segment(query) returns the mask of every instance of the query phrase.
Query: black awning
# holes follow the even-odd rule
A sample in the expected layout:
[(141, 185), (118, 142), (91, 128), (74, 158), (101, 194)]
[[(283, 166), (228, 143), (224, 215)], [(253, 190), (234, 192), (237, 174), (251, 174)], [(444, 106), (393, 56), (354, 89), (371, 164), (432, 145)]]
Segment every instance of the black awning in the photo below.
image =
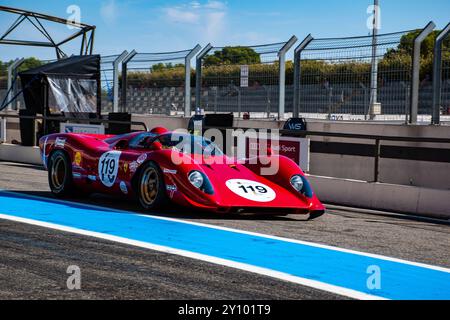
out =
[(97, 92), (90, 93), (97, 96), (97, 107), (99, 112), (100, 104), (100, 99), (99, 95), (100, 89), (100, 55), (89, 55), (87, 56), (74, 56), (51, 63), (19, 73), (21, 81), (26, 108), (35, 113), (44, 113), (44, 107), (47, 103), (45, 100), (45, 95), (48, 94), (48, 76), (57, 76), (58, 78), (75, 79), (88, 79), (97, 81)]

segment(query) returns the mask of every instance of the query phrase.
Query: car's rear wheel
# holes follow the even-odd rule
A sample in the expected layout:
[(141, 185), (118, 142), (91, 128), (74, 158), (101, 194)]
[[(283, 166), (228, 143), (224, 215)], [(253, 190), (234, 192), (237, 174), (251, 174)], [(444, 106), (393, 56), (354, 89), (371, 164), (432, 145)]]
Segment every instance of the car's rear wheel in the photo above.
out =
[(51, 191), (55, 196), (60, 197), (64, 197), (74, 195), (75, 189), (73, 181), (72, 170), (71, 163), (68, 156), (65, 152), (59, 150), (51, 154), (49, 161), (48, 170), (48, 176), (49, 184)]
[(154, 162), (149, 162), (144, 164), (140, 172), (137, 189), (138, 198), (141, 205), (144, 209), (148, 210), (152, 210), (159, 209), (165, 206), (168, 202), (163, 175), (160, 169)]

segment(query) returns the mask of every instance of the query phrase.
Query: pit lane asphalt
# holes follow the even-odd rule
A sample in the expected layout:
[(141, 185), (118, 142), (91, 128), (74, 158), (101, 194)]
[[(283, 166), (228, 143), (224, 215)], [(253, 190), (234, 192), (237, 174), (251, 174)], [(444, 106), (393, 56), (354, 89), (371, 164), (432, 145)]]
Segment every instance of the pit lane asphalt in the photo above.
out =
[[(9, 221), (0, 220), (0, 299), (45, 299), (50, 298), (85, 299), (292, 299), (344, 299), (341, 296), (247, 272), (186, 258), (106, 241)], [(363, 210), (351, 209), (329, 210), (325, 216), (313, 221), (304, 221), (298, 217), (222, 217), (178, 208), (162, 213), (149, 214), (175, 218), (296, 239), (372, 253), (450, 268), (450, 257), (449, 242), (450, 228), (448, 223), (433, 222), (391, 214), (373, 214)], [(49, 191), (46, 171), (39, 167), (12, 163), (0, 162), (0, 189), (46, 197), (52, 197)], [(95, 194), (87, 199), (71, 199), (75, 201), (143, 213), (136, 204)], [(82, 274), (82, 291), (69, 291), (66, 286), (67, 277), (66, 270), (69, 265), (80, 266)]]

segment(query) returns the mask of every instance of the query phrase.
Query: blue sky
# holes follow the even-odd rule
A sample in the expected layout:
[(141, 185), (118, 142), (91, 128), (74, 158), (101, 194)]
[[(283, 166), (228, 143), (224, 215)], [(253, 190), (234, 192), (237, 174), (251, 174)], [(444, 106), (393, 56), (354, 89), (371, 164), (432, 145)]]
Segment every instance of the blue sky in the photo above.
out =
[[(95, 47), (96, 53), (107, 54), (115, 54), (127, 50), (135, 49), (139, 52), (157, 52), (188, 49), (199, 43), (203, 45), (209, 42), (217, 46), (241, 44), (245, 45), (284, 41), (294, 34), (299, 38), (303, 38), (309, 33), (318, 38), (325, 37), (367, 35), (370, 31), (367, 27), (368, 14), (367, 9), (373, 0), (323, 0), (317, 1), (307, 0), (180, 0), (102, 0), (98, 1), (80, 0), (15, 0), (13, 1), (2, 1), (2, 5), (27, 9), (63, 17), (69, 17), (67, 10), (70, 5), (77, 5), (81, 11), (81, 22), (97, 25)], [(440, 29), (450, 22), (450, 0), (380, 0), (381, 8), (381, 33), (413, 29), (421, 27), (431, 20), (435, 21)], [(43, 59), (56, 57), (52, 49), (36, 49), (14, 46), (0, 46), (0, 60), (7, 60), (18, 57), (36, 56)], [(70, 31), (64, 26), (49, 26), (50, 31), (60, 40)], [(11, 39), (25, 35), (39, 40), (39, 35), (31, 32), (28, 26), (11, 35)], [(10, 15), (0, 14), (0, 32), (4, 32), (13, 19)], [(73, 45), (65, 48), (68, 54), (77, 53)]]

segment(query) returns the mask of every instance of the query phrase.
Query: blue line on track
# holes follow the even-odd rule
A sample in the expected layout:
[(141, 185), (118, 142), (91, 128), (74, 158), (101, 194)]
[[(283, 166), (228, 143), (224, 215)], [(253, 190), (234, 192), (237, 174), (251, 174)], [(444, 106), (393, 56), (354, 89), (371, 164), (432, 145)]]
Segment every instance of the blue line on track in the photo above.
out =
[[(450, 273), (409, 264), (313, 246), (218, 229), (149, 217), (127, 212), (67, 202), (63, 202), (0, 191), (0, 213), (17, 217), (121, 237), (201, 254), (273, 270), (300, 277), (358, 291), (364, 293), (389, 299), (406, 299), (410, 300), (423, 299), (433, 299), (446, 300), (450, 299)], [(381, 269), (381, 290), (370, 290), (367, 286), (367, 268), (374, 265)]]

